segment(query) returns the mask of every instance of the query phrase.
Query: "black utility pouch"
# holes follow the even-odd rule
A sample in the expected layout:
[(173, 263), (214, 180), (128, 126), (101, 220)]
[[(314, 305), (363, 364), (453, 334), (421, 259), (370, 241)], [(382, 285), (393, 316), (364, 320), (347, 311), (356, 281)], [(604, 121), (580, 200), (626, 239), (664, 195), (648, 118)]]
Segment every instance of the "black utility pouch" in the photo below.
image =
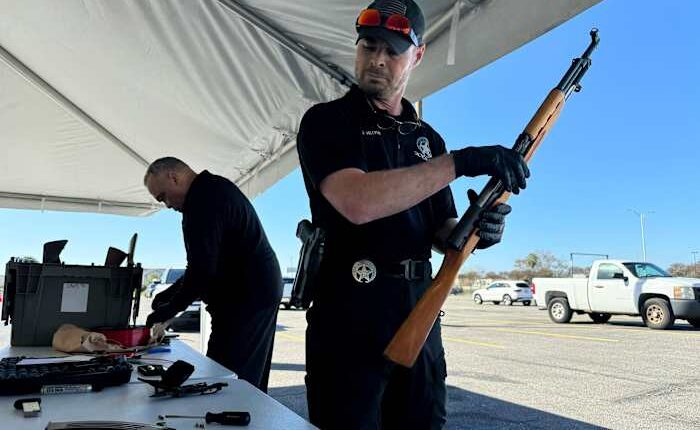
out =
[(302, 244), (295, 278), (292, 289), (290, 304), (295, 307), (300, 308), (307, 309), (310, 305), (313, 299), (313, 295), (319, 269), (324, 252), (325, 240), (325, 232), (320, 228), (314, 227), (309, 220), (304, 219), (300, 221), (297, 227), (296, 236), (301, 240)]

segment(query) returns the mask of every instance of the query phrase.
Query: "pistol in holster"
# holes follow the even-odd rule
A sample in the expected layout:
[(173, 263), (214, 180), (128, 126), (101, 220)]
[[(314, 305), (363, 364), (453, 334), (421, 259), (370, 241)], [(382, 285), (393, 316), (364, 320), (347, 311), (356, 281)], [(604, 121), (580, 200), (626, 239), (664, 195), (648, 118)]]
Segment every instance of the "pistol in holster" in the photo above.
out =
[(296, 232), (296, 236), (301, 240), (302, 244), (295, 278), (292, 289), (290, 304), (295, 307), (300, 308), (307, 309), (310, 305), (312, 301), (316, 282), (318, 277), (318, 273), (324, 252), (325, 240), (325, 233), (320, 227), (314, 227), (312, 223), (308, 220), (304, 219), (299, 222)]

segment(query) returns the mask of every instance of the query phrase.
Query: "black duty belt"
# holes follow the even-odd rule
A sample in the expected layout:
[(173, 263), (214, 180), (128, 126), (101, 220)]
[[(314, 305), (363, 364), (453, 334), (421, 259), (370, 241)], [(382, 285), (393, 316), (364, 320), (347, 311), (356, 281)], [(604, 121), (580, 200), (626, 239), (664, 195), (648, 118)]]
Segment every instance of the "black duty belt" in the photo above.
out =
[(429, 279), (432, 273), (432, 268), (429, 260), (417, 260), (407, 259), (397, 263), (375, 262), (369, 259), (361, 259), (354, 262), (352, 266), (352, 276), (356, 282), (363, 284), (368, 284), (374, 281), (377, 276), (383, 276), (404, 279), (410, 281)]

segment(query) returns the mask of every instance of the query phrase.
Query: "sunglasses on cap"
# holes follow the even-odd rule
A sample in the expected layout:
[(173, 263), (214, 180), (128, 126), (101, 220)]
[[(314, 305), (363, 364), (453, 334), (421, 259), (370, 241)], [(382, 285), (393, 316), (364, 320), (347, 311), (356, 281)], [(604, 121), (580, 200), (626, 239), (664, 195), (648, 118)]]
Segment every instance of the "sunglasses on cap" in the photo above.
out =
[(364, 9), (357, 18), (356, 24), (356, 28), (363, 27), (382, 27), (391, 31), (398, 32), (410, 38), (410, 39), (415, 46), (419, 46), (420, 44), (408, 18), (400, 14), (394, 14), (383, 17), (379, 10), (375, 9)]

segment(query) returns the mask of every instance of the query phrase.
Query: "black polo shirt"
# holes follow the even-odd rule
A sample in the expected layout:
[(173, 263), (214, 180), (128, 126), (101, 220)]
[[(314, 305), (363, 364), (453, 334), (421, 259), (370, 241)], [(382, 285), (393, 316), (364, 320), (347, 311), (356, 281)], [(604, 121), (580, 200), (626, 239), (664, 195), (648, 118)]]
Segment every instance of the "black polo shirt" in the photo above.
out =
[[(457, 216), (451, 191), (446, 187), (417, 205), (397, 214), (360, 225), (354, 225), (333, 208), (320, 192), (320, 182), (330, 174), (345, 168), (357, 168), (367, 172), (405, 167), (425, 162), (446, 152), (444, 140), (426, 123), (421, 120), (421, 126), (408, 135), (401, 135), (395, 127), (388, 130), (379, 128), (378, 116), (386, 113), (373, 107), (363, 93), (356, 85), (343, 98), (313, 106), (303, 117), (297, 139), (297, 147), (306, 188), (309, 195), (313, 223), (327, 231), (326, 251), (329, 257), (340, 256), (353, 259), (366, 258), (381, 262), (398, 262), (407, 258), (418, 259), (430, 259), (433, 237), (446, 220)], [(398, 121), (416, 121), (417, 116), (411, 103), (403, 99), (403, 109)]]

